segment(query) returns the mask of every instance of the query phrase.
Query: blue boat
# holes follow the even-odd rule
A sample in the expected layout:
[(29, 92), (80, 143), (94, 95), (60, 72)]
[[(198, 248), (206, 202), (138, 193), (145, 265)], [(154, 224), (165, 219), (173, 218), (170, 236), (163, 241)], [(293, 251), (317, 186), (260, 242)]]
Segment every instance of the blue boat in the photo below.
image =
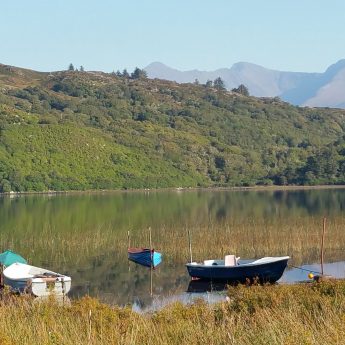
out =
[(233, 262), (227, 262), (227, 257), (223, 260), (207, 260), (202, 263), (198, 263), (194, 262), (186, 264), (189, 275), (193, 278), (197, 278), (202, 280), (221, 281), (225, 281), (230, 284), (239, 283), (245, 283), (257, 281), (261, 283), (273, 283), (280, 279), (287, 265), (290, 256), (285, 256), (283, 257), (266, 257), (256, 260), (233, 260)]
[(128, 258), (129, 260), (141, 265), (154, 268), (160, 264), (162, 260), (162, 254), (158, 252), (153, 249), (147, 248), (128, 248)]

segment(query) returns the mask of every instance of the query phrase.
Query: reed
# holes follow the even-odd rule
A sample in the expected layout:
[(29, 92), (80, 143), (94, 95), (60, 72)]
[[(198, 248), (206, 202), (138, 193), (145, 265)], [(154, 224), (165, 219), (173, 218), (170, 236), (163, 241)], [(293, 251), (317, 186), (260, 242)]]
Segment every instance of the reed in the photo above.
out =
[[(191, 234), (192, 244), (193, 260), (200, 261), (207, 257), (222, 257), (226, 254), (234, 253), (242, 257), (258, 257), (266, 255), (290, 255), (294, 264), (318, 262), (320, 257), (320, 245), (322, 229), (322, 217), (291, 217), (291, 219), (235, 219), (223, 223), (210, 221), (206, 224), (162, 225), (158, 227), (152, 228), (152, 244), (154, 248), (164, 253), (164, 261), (169, 264), (183, 263), (189, 261), (190, 255), (188, 236), (188, 230)], [(34, 264), (51, 263), (55, 266), (66, 267), (71, 264), (81, 267), (87, 263), (93, 258), (108, 254), (120, 260), (125, 257), (128, 243), (127, 233), (129, 228), (113, 229), (111, 225), (105, 224), (93, 229), (74, 228), (67, 232), (59, 232), (49, 226), (45, 226), (39, 235), (34, 236), (30, 233), (19, 234), (15, 232), (3, 234), (0, 239), (0, 246), (18, 251)], [(341, 216), (335, 216), (327, 219), (327, 230), (325, 244), (325, 260), (343, 260), (343, 252), (345, 248), (345, 218)], [(131, 246), (150, 246), (148, 228), (131, 229)]]
[(169, 345), (200, 344), (235, 344), (240, 345), (263, 344), (342, 344), (345, 340), (345, 331), (343, 325), (345, 314), (345, 281), (327, 281), (320, 283), (289, 285), (257, 286), (248, 287), (242, 286), (228, 289), (229, 301), (209, 306), (200, 300), (192, 305), (173, 304), (153, 313), (145, 314), (137, 314), (129, 308), (111, 307), (87, 296), (68, 305), (61, 305), (53, 299), (40, 302), (23, 297), (4, 295), (0, 301), (0, 344), (62, 344), (66, 345), (93, 344), (165, 344)]

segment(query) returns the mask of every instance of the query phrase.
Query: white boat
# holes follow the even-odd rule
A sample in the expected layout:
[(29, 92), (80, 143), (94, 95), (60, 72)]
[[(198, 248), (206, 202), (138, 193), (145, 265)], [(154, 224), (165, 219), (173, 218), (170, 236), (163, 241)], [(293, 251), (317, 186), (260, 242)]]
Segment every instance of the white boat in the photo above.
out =
[(41, 268), (21, 263), (14, 263), (9, 266), (3, 271), (4, 285), (8, 285), (13, 291), (23, 293), (29, 293), (35, 296), (40, 297), (48, 296), (52, 294), (57, 296), (66, 295), (69, 291), (71, 287), (71, 278), (67, 276)]

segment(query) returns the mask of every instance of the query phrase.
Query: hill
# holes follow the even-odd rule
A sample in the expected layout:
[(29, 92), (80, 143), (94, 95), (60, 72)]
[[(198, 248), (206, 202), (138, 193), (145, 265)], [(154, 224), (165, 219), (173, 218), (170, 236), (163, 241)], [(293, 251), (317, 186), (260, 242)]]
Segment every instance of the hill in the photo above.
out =
[(251, 63), (241, 62), (235, 64), (230, 68), (225, 68), (210, 72), (194, 70), (188, 71), (178, 71), (158, 62), (153, 63), (145, 68), (150, 78), (156, 78), (169, 80), (184, 83), (192, 82), (196, 79), (205, 84), (207, 80), (214, 80), (220, 76), (224, 81), (228, 90), (238, 87), (238, 85), (243, 84), (247, 86), (251, 94), (258, 97), (274, 97), (278, 96), (283, 100), (295, 105), (345, 108), (345, 93), (341, 91), (345, 85), (345, 60), (341, 60), (328, 68), (324, 73), (312, 73), (290, 72), (280, 71), (268, 69)]
[(173, 82), (97, 72), (64, 71), (48, 73), (41, 73), (0, 64), (0, 191), (28, 191), (138, 188), (217, 186), (245, 186), (259, 184), (288, 184), (345, 183), (345, 146), (343, 140), (345, 121), (345, 112), (338, 109), (311, 109), (292, 106), (276, 98), (256, 98), (201, 85), (185, 84), (180, 85)]

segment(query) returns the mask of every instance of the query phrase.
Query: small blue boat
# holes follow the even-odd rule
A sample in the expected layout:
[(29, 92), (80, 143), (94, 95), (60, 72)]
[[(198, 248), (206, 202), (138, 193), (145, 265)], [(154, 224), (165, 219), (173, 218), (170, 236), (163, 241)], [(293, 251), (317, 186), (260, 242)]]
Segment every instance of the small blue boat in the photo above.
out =
[(147, 248), (128, 248), (128, 258), (129, 260), (141, 265), (154, 268), (160, 264), (162, 260), (162, 254), (158, 252), (153, 249)]
[(187, 269), (189, 274), (192, 278), (196, 278), (204, 280), (221, 281), (226, 281), (229, 283), (244, 283), (258, 281), (262, 283), (273, 283), (280, 279), (287, 265), (289, 259), (288, 255), (283, 257), (266, 257), (256, 260), (233, 260), (233, 262), (228, 265), (227, 260), (207, 260), (202, 263), (198, 263), (194, 262), (186, 264)]

